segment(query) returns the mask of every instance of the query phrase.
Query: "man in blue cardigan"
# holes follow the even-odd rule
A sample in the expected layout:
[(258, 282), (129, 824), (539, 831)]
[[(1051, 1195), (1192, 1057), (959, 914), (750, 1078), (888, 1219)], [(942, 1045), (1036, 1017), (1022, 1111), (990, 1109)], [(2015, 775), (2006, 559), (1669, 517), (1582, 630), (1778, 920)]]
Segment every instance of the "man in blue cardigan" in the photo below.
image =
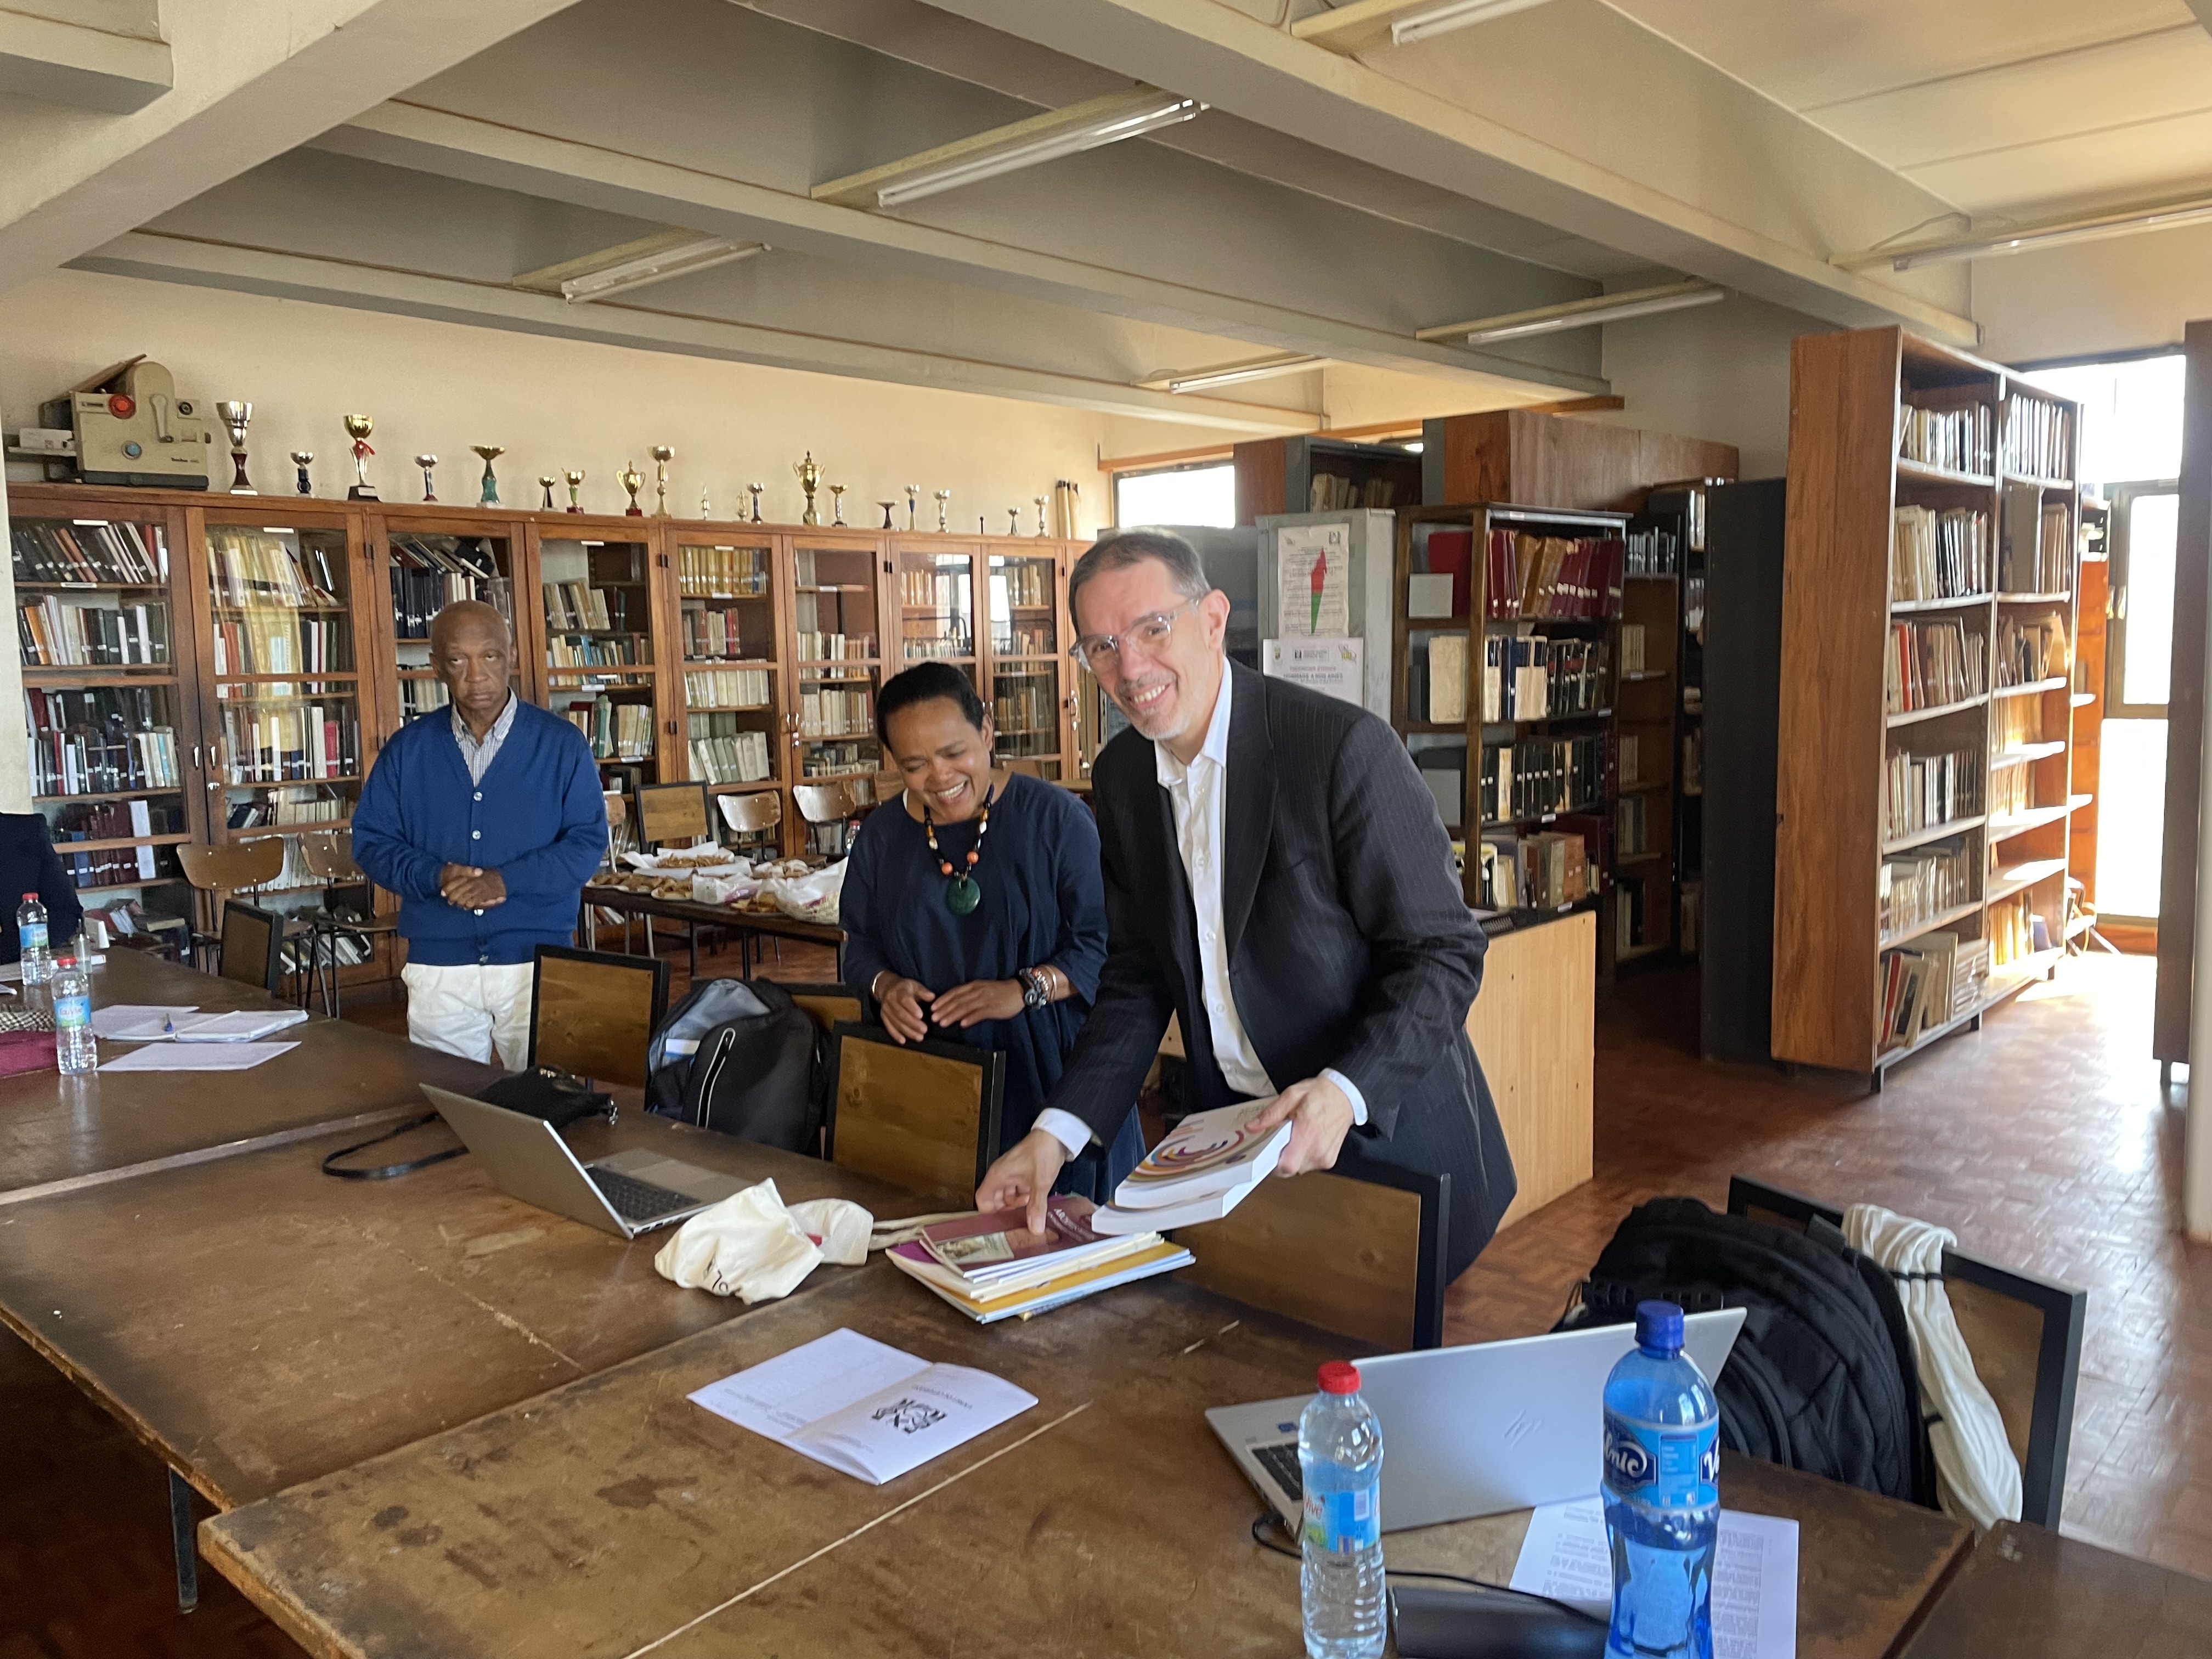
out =
[(451, 604), (432, 623), (431, 661), (452, 705), (410, 721), (382, 750), (364, 787), (352, 823), (354, 855), (372, 880), (400, 896), (399, 931), (408, 942), (409, 1036), (415, 1042), (484, 1062), (496, 1051), (509, 1071), (527, 1063), (533, 957), (538, 945), (570, 945), (584, 884), (603, 858), (609, 834), (599, 777), (586, 739), (574, 725), (512, 694), (513, 641), (506, 620), (494, 607), (472, 601)]

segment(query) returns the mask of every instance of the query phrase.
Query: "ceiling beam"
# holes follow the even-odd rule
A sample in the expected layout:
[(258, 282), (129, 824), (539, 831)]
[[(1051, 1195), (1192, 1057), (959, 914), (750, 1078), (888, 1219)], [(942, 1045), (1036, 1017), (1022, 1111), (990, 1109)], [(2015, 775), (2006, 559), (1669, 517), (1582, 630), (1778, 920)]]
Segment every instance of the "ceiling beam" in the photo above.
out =
[(0, 91), (47, 102), (114, 114), (138, 110), (174, 86), (174, 58), (168, 42), (160, 38), (155, 19), (144, 35), (82, 25), (14, 9), (0, 10)]

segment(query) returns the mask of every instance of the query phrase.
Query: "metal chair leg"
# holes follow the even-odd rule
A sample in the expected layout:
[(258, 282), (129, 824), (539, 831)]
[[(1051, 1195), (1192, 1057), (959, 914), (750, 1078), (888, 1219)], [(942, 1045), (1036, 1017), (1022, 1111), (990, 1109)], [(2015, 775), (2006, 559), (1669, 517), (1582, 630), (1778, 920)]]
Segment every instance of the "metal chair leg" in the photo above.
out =
[(195, 1611), (198, 1600), (195, 1530), (191, 1510), (191, 1487), (173, 1468), (167, 1471), (171, 1520), (179, 1609), (183, 1614)]

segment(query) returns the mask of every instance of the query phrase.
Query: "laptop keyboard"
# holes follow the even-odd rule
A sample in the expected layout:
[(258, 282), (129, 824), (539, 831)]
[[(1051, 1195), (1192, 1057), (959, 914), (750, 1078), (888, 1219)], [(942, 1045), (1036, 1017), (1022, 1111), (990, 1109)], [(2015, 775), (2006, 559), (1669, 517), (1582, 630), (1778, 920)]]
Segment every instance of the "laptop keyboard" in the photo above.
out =
[(1251, 1453), (1288, 1495), (1302, 1504), (1304, 1498), (1301, 1468), (1297, 1442), (1262, 1445), (1250, 1448)]
[(674, 1190), (602, 1169), (586, 1167), (587, 1175), (619, 1217), (636, 1226), (684, 1209), (699, 1207), (701, 1201)]

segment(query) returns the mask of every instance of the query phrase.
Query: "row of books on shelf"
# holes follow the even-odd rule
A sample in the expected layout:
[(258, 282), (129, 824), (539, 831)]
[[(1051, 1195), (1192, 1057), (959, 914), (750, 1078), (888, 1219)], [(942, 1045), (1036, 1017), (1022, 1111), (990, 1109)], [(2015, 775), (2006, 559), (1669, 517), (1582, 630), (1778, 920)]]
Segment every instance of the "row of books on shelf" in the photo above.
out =
[(2070, 655), (2064, 617), (2055, 611), (2039, 615), (2022, 616), (2008, 613), (2000, 617), (1997, 632), (1996, 661), (1997, 684), (2002, 687), (2025, 685), (2069, 672)]
[(1555, 909), (1583, 901), (1595, 891), (1601, 877), (1589, 837), (1573, 828), (1556, 828), (1526, 836), (1486, 835), (1477, 845), (1479, 885), (1487, 909)]
[(1908, 402), (1899, 409), (1899, 455), (1905, 459), (1947, 470), (1980, 475), (1990, 474), (1994, 450), (1994, 413), (1988, 403), (1972, 401), (1945, 407), (1929, 407)]
[(902, 660), (908, 663), (964, 657), (974, 654), (972, 637), (959, 631), (939, 632), (933, 624), (909, 622), (902, 635)]
[(1882, 798), (1883, 839), (1893, 840), (1980, 812), (1984, 773), (1983, 757), (1978, 749), (1919, 755), (1901, 750), (1890, 754), (1886, 763)]
[(2008, 482), (2003, 493), (2004, 534), (1998, 586), (2006, 592), (2036, 593), (2069, 592), (2072, 590), (2075, 550), (2071, 508), (2065, 501), (2044, 501), (2039, 488)]
[(2034, 775), (2031, 768), (2024, 765), (2010, 765), (1996, 769), (1990, 774), (1989, 792), (1989, 811), (1995, 815), (2014, 815), (2034, 810)]
[(2072, 469), (2072, 410), (2064, 405), (2033, 397), (2014, 396), (2007, 398), (2003, 448), (2003, 468), (2008, 473), (2046, 479), (2069, 479)]
[(1914, 504), (1896, 507), (1893, 516), (1890, 596), (1893, 601), (1905, 602), (1968, 598), (1990, 592), (1990, 516), (1986, 511), (1966, 508), (1933, 509)]
[(625, 701), (618, 702), (602, 694), (588, 700), (572, 696), (559, 703), (556, 709), (586, 736), (595, 758), (639, 761), (649, 758), (653, 751), (653, 709), (649, 702)]
[(1978, 847), (1942, 842), (1885, 856), (1877, 874), (1879, 930), (1886, 936), (1913, 927), (1976, 899), (1979, 891)]
[(343, 604), (343, 552), (334, 569), (329, 551), (319, 539), (303, 540), (297, 533), (211, 526), (206, 533), (212, 592), (216, 605), (240, 608), (269, 606), (293, 609), (307, 606), (337, 606)]
[(795, 635), (799, 660), (811, 662), (872, 659), (875, 653), (875, 637), (872, 635), (848, 635), (843, 633), (801, 630)]
[(403, 720), (412, 720), (421, 715), (447, 708), (450, 703), (450, 694), (441, 681), (434, 678), (427, 679), (409, 678), (399, 680), (399, 698)]
[(1675, 530), (1660, 526), (1632, 527), (1626, 534), (1624, 557), (1626, 574), (1643, 576), (1674, 574), (1680, 568), (1681, 538)]
[(160, 529), (125, 521), (71, 522), (56, 520), (15, 519), (10, 526), (13, 574), (17, 583), (157, 585), (167, 581), (167, 555)]
[(1622, 623), (1618, 629), (1620, 644), (1620, 669), (1623, 675), (1640, 675), (1647, 672), (1646, 649), (1647, 632), (1644, 624)]
[(2000, 699), (1993, 707), (1992, 740), (1999, 750), (2012, 750), (2043, 742), (2042, 708), (2039, 699)]
[(597, 667), (646, 665), (652, 661), (650, 641), (644, 635), (631, 634), (592, 635), (589, 634), (550, 635), (547, 642), (547, 665), (553, 667)]
[(1577, 811), (1604, 798), (1607, 770), (1607, 740), (1602, 733), (1579, 736), (1527, 738), (1512, 744), (1486, 744), (1482, 749), (1478, 805), (1484, 824), (1533, 819), (1548, 814)]
[(769, 553), (765, 548), (683, 545), (678, 548), (678, 587), (681, 596), (702, 598), (759, 598), (770, 592)]
[(966, 614), (971, 607), (965, 561), (958, 570), (927, 568), (902, 570), (899, 575), (900, 601), (903, 607)]
[(174, 731), (166, 721), (167, 701), (150, 688), (30, 689), (25, 691), (34, 795), (47, 796), (107, 793), (132, 789), (175, 788), (180, 784), (179, 761)]
[(1984, 1000), (1992, 955), (1987, 940), (1966, 939), (1952, 930), (1936, 930), (1905, 945), (1882, 953), (1878, 969), (1881, 1004), (1880, 1049), (1885, 1052), (1910, 1046), (1923, 1034), (1975, 1011)]
[(688, 670), (684, 675), (686, 702), (695, 707), (736, 708), (765, 708), (770, 702), (770, 671), (761, 669)]
[(167, 607), (164, 603), (107, 605), (66, 602), (51, 593), (33, 602), (19, 605), (19, 635), (23, 664), (27, 666), (117, 666), (165, 665), (170, 660)]
[(500, 574), (494, 553), (481, 539), (471, 538), (392, 538), (390, 572), (395, 634), (400, 639), (428, 639), (434, 617), (448, 604), (472, 600), (494, 603), (512, 623), (512, 586)]
[(799, 696), (799, 735), (806, 738), (833, 738), (867, 735), (872, 732), (872, 690), (864, 684), (848, 689), (823, 685), (802, 688)]
[(222, 782), (235, 785), (331, 779), (357, 775), (361, 769), (357, 721), (351, 703), (309, 703), (296, 707), (244, 706), (221, 709), (217, 762)]
[(692, 659), (764, 659), (770, 655), (764, 631), (757, 624), (751, 641), (745, 637), (745, 611), (711, 610), (700, 605), (684, 609), (682, 617), (684, 656)]
[(307, 785), (281, 787), (230, 803), (225, 822), (232, 830), (269, 827), (338, 823), (351, 817), (352, 801), (332, 793), (325, 786)]
[(840, 776), (873, 772), (878, 764), (877, 745), (872, 741), (822, 743), (810, 745), (801, 754), (800, 776), (810, 779)]
[(578, 581), (549, 581), (542, 583), (546, 624), (550, 633), (585, 630), (643, 631), (643, 617), (632, 618), (638, 594), (629, 587), (597, 586)]
[(1399, 504), (1399, 486), (1394, 479), (1380, 477), (1357, 479), (1325, 472), (1316, 472), (1310, 480), (1308, 510), (1315, 513), (1351, 508), (1389, 509)]
[(1653, 886), (1665, 886), (1663, 880), (1655, 884), (1638, 876), (1621, 877), (1615, 884), (1613, 910), (1614, 949), (1616, 958), (1626, 959), (1665, 943), (1664, 923), (1656, 923), (1647, 907)]
[(147, 846), (117, 848), (82, 853), (70, 853), (66, 842), (57, 836), (57, 852), (73, 885), (80, 890), (113, 887), (137, 883), (149, 883), (167, 878), (172, 861), (163, 856), (169, 849)]
[(993, 717), (998, 732), (1009, 735), (1031, 733), (1051, 729), (1056, 725), (1055, 683), (1049, 675), (1000, 676), (994, 680)]
[(352, 666), (349, 629), (343, 618), (271, 611), (251, 611), (238, 620), (216, 621), (213, 629), (212, 671), (218, 676), (350, 672)]
[(52, 838), (57, 844), (74, 841), (105, 841), (180, 834), (187, 830), (180, 796), (165, 798), (70, 804), (54, 809), (50, 823)]
[(1991, 906), (1988, 913), (1988, 948), (1992, 969), (2007, 968), (2039, 951), (2051, 948), (2052, 941), (2045, 916), (2030, 908), (2029, 895), (2023, 892)]
[(1049, 657), (1057, 654), (1056, 633), (1050, 625), (1025, 624), (1018, 627), (1000, 626), (994, 630), (992, 642), (993, 652), (1001, 655)]
[(1665, 799), (1648, 794), (1626, 796), (1614, 803), (1616, 834), (1615, 847), (1618, 858), (1627, 859), (1644, 856), (1653, 850), (1650, 838), (1650, 818), (1655, 811), (1663, 817), (1669, 806)]
[[(1609, 684), (1609, 650), (1604, 641), (1573, 637), (1553, 638), (1534, 634), (1485, 635), (1481, 718), (1487, 722), (1563, 718), (1595, 714), (1606, 706)], [(1456, 686), (1461, 707), (1457, 714), (1431, 714), (1431, 720), (1463, 720), (1464, 636), (1439, 635), (1431, 641), (1431, 706), (1437, 706), (1440, 688), (1448, 696)], [(1439, 670), (1437, 647), (1449, 641), (1462, 660), (1457, 676)]]
[(771, 775), (769, 733), (738, 727), (733, 714), (714, 713), (688, 715), (688, 742), (693, 775), (714, 785), (764, 781)]
[(1053, 594), (1055, 568), (1049, 560), (1011, 558), (994, 563), (991, 578), (994, 586), (1003, 584), (1006, 605), (1010, 608), (1038, 609), (1049, 607), (1054, 603)]
[(1895, 621), (1889, 626), (1885, 659), (1885, 709), (1892, 715), (1942, 706), (1983, 695), (1987, 690), (1986, 636), (1956, 618), (1919, 622)]
[[(1562, 538), (1494, 528), (1488, 537), (1486, 614), (1492, 618), (1516, 617), (1540, 620), (1599, 620), (1620, 614), (1626, 544), (1620, 537)], [(1437, 537), (1431, 536), (1432, 561)]]

